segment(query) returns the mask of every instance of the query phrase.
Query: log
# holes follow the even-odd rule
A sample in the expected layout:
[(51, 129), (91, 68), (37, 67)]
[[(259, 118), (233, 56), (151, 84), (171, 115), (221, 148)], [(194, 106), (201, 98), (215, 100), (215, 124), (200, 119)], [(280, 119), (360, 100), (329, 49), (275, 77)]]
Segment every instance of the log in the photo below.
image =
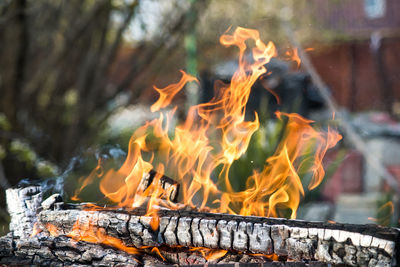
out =
[(131, 255), (125, 252), (85, 242), (74, 242), (69, 238), (64, 236), (56, 237), (46, 236), (17, 239), (9, 235), (0, 238), (0, 265), (15, 266), (140, 266), (140, 260), (135, 255)]
[(52, 237), (34, 237), (27, 239), (15, 239), (9, 234), (8, 236), (0, 237), (0, 266), (95, 266), (177, 266), (200, 266), (237, 267), (239, 262), (241, 267), (253, 267), (257, 266), (270, 267), (327, 267), (327, 264), (313, 261), (308, 263), (300, 262), (268, 262), (262, 257), (243, 254), (234, 254), (228, 253), (223, 257), (217, 260), (207, 262), (199, 253), (186, 250), (174, 251), (159, 249), (166, 261), (149, 253), (142, 252), (142, 254), (134, 255), (105, 246), (84, 242), (75, 242), (66, 236)]
[(308, 260), (316, 260), (327, 263), (336, 264), (345, 264), (351, 266), (395, 266), (399, 248), (395, 246), (399, 241), (399, 230), (394, 228), (388, 228), (372, 225), (331, 224), (316, 222), (258, 217), (203, 213), (192, 211), (184, 211), (160, 210), (159, 227), (154, 230), (150, 227), (152, 218), (144, 216), (146, 210), (140, 209), (130, 210), (109, 208), (91, 211), (83, 210), (78, 206), (64, 204), (60, 210), (43, 210), (38, 215), (38, 222), (44, 227), (49, 224), (56, 226), (58, 235), (65, 235), (71, 232), (73, 225), (78, 221), (81, 228), (90, 226), (103, 229), (108, 235), (121, 239), (125, 245), (138, 248), (153, 246), (159, 247), (164, 246), (202, 247), (216, 249), (222, 249), (237, 253), (254, 254), (275, 254), (295, 261)]
[[(162, 199), (168, 199), (172, 201), (173, 202), (177, 202), (177, 201), (179, 194), (180, 184), (174, 180), (164, 175), (162, 175), (159, 180), (159, 185), (170, 195), (166, 196), (161, 196)], [(147, 189), (154, 181), (154, 179), (158, 174), (156, 171), (152, 170), (151, 171), (143, 176), (139, 185), (137, 191), (143, 191)]]
[[(399, 229), (370, 225), (331, 224), (327, 223), (248, 216), (203, 213), (193, 210), (158, 210), (158, 227), (151, 227), (153, 218), (145, 216), (146, 210), (142, 208), (131, 209), (97, 207), (93, 205), (63, 203), (60, 195), (56, 194), (41, 202), (42, 197), (39, 186), (7, 190), (7, 199), (11, 216), (11, 233), (0, 239), (0, 264), (13, 265), (67, 265), (136, 266), (140, 265), (150, 266), (172, 264), (185, 265), (219, 263), (229, 266), (232, 262), (254, 264), (249, 266), (308, 266), (324, 266), (328, 263), (350, 266), (396, 266), (399, 254)], [(88, 242), (78, 241), (77, 235), (71, 235), (74, 226), (79, 225), (80, 232), (84, 232), (88, 229), (98, 230), (105, 235), (118, 241), (123, 247), (97, 240)], [(210, 258), (202, 253), (206, 250), (223, 254), (215, 258)], [(278, 258), (281, 262), (271, 262), (267, 255), (274, 255), (274, 259)], [(33, 237), (29, 237), (33, 230), (39, 233)], [(153, 248), (158, 248), (158, 253), (154, 253)]]
[(40, 185), (32, 185), (24, 188), (6, 189), (6, 195), (7, 207), (11, 218), (10, 227), (10, 231), (14, 236), (24, 238), (28, 237), (31, 235), (33, 227), (37, 220), (36, 211), (40, 206), (42, 202), (42, 193)]
[[(40, 232), (42, 227), (37, 222), (37, 213), (46, 210), (58, 210), (65, 206), (59, 194), (54, 194), (41, 203), (42, 195), (40, 186), (27, 186), (29, 187), (12, 189), (7, 192), (8, 207), (10, 211), (13, 231), (6, 236), (0, 238), (0, 265), (13, 266), (29, 265), (44, 266), (157, 266), (172, 264), (187, 265), (211, 263), (220, 263), (224, 266), (234, 266), (233, 262), (239, 262), (243, 265), (257, 263), (261, 264), (270, 260), (258, 255), (236, 254), (222, 251), (223, 255), (215, 259), (208, 259), (198, 250), (193, 251), (187, 248), (181, 248), (160, 247), (155, 256), (151, 248), (144, 248), (137, 250), (128, 247), (125, 252), (119, 248), (100, 243), (90, 243), (82, 241), (77, 241), (70, 237), (64, 235), (56, 236), (51, 236), (49, 231)], [(169, 183), (173, 185), (173, 181), (164, 178), (160, 186)], [(150, 186), (153, 180), (147, 184), (143, 182), (144, 188)], [(80, 204), (73, 206), (81, 208), (88, 205)], [(299, 266), (305, 266), (301, 261)]]

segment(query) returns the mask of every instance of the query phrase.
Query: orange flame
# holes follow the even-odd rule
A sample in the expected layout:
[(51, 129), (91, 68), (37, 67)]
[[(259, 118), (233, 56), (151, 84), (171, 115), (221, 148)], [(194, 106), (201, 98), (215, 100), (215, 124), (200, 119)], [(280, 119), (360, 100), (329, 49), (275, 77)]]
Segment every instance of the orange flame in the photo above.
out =
[[(305, 171), (306, 166), (312, 177), (307, 187), (311, 190), (320, 184), (324, 175), (322, 160), (327, 150), (335, 145), (342, 137), (330, 128), (325, 132), (320, 133), (310, 126), (312, 122), (296, 114), (277, 113), (277, 118), (288, 117), (287, 129), (284, 139), (272, 157), (266, 160), (264, 168), (260, 173), (256, 171), (247, 181), (247, 190), (238, 193), (232, 188), (229, 173), (232, 164), (245, 153), (253, 134), (259, 129), (258, 113), (254, 113), (254, 121), (245, 121), (246, 106), (253, 84), (267, 71), (264, 65), (277, 55), (275, 45), (271, 42), (266, 44), (260, 40), (258, 31), (239, 27), (231, 34), (221, 35), (220, 43), (225, 46), (235, 46), (239, 48), (239, 66), (229, 84), (216, 84), (216, 95), (208, 102), (191, 107), (184, 122), (173, 129), (170, 124), (177, 107), (166, 113), (160, 113), (159, 118), (149, 122), (135, 131), (129, 142), (128, 155), (120, 170), (111, 169), (101, 176), (100, 190), (107, 198), (123, 207), (135, 207), (147, 205), (147, 215), (155, 218), (151, 225), (154, 229), (158, 227), (157, 209), (161, 204), (175, 210), (177, 206), (169, 200), (160, 203), (161, 196), (168, 196), (167, 192), (155, 181), (145, 191), (139, 188), (141, 178), (154, 168), (159, 174), (158, 179), (165, 173), (181, 184), (181, 203), (201, 209), (209, 208), (210, 212), (220, 212), (247, 215), (272, 216), (284, 216), (280, 211), (290, 209), (290, 218), (295, 218), (300, 199), (304, 195), (303, 182), (298, 173)], [(161, 96), (151, 108), (153, 112), (170, 105), (174, 96), (183, 88), (186, 83), (198, 80), (182, 71), (182, 77), (179, 82), (162, 89), (155, 88)], [(83, 183), (76, 195), (100, 174), (95, 169)], [(252, 39), (254, 46), (251, 50), (253, 58), (251, 62), (245, 61), (244, 54), (248, 50), (247, 42)], [(315, 151), (314, 156), (306, 157), (313, 148)]]
[(34, 223), (32, 232), (30, 236), (30, 237), (34, 237), (35, 236), (41, 232), (42, 232), (42, 229), (40, 228), (38, 223), (36, 223), (38, 222)]
[(194, 247), (189, 249), (191, 250), (189, 251), (199, 251), (202, 255), (207, 261), (214, 261), (219, 259), (226, 255), (226, 253), (229, 251), (220, 249), (214, 249), (202, 247)]
[(194, 81), (198, 82), (198, 80), (194, 77), (188, 74), (181, 70), (182, 76), (181, 80), (178, 83), (167, 86), (166, 88), (160, 89), (154, 86), (154, 88), (160, 95), (159, 99), (151, 106), (151, 111), (154, 112), (160, 110), (160, 108), (164, 108), (169, 105), (176, 94), (184, 87), (187, 82)]
[(293, 48), (293, 49), (286, 51), (286, 55), (288, 58), (288, 59), (293, 61), (296, 62), (297, 68), (299, 68), (301, 64), (301, 60), (298, 54), (298, 50), (297, 48)]
[[(139, 250), (133, 247), (129, 247), (123, 244), (123, 243), (120, 239), (110, 236), (106, 234), (104, 228), (98, 228), (94, 227), (90, 221), (83, 223), (77, 220), (73, 226), (72, 230), (65, 235), (70, 237), (74, 240), (79, 241), (84, 241), (92, 243), (101, 244), (107, 245), (126, 252), (130, 254), (138, 254)], [(52, 235), (57, 236), (58, 234), (51, 231), (50, 229), (54, 229), (55, 225), (47, 224), (46, 227)]]
[(378, 224), (387, 226), (390, 225), (391, 219), (394, 212), (394, 205), (392, 201), (388, 201), (381, 206), (379, 208), (377, 211), (378, 216), (381, 215), (380, 217), (376, 218), (372, 217), (368, 217), (368, 220), (372, 221)]
[(55, 226), (51, 224), (46, 224), (45, 227), (47, 229), (51, 236), (58, 236), (59, 234), (58, 228)]

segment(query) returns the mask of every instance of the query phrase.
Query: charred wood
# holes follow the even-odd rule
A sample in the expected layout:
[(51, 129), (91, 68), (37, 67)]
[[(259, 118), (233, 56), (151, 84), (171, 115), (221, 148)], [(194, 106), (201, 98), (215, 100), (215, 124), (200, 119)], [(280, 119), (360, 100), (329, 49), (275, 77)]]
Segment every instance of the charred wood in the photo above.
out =
[[(155, 177), (159, 178), (157, 180), (158, 184), (161, 188), (165, 190), (165, 193), (160, 197), (163, 199), (167, 199), (176, 203), (179, 195), (180, 184), (174, 180), (164, 175), (161, 175), (160, 177), (156, 177), (160, 175), (156, 172), (157, 171), (152, 170), (151, 171), (143, 176), (137, 190), (139, 194), (140, 193), (144, 191), (148, 188), (149, 188), (151, 184), (155, 182)], [(164, 194), (168, 194), (169, 195), (164, 195)]]
[(40, 206), (42, 202), (42, 194), (40, 186), (33, 185), (28, 187), (23, 188), (9, 189), (6, 190), (6, 198), (8, 206), (8, 211), (10, 215), (11, 219), (10, 226), (10, 230), (14, 236), (23, 238), (28, 237), (32, 234), (33, 226), (37, 220), (36, 211)]
[[(142, 208), (130, 209), (125, 208), (99, 207), (92, 205), (63, 203), (60, 195), (56, 194), (42, 202), (42, 194), (39, 186), (30, 186), (26, 188), (11, 189), (7, 190), (7, 199), (11, 216), (10, 235), (0, 238), (0, 264), (13, 265), (49, 265), (54, 266), (73, 265), (132, 266), (143, 265), (148, 266), (174, 264), (184, 265), (220, 263), (229, 266), (233, 263), (257, 264), (248, 266), (323, 266), (328, 263), (349, 266), (396, 266), (399, 251), (399, 229), (370, 225), (331, 224), (327, 223), (248, 216), (241, 216), (200, 212), (193, 210), (159, 210), (156, 228), (152, 217), (145, 216), (146, 210)], [(101, 231), (104, 235), (115, 239), (128, 249), (97, 241), (88, 243), (71, 234), (73, 231), (84, 232), (87, 228)], [(215, 260), (204, 255), (201, 247), (209, 251), (223, 251), (222, 256)], [(269, 255), (273, 255), (286, 263), (279, 262), (271, 263)], [(154, 181), (148, 180), (148, 187)], [(38, 234), (32, 237), (31, 233)]]
[(317, 260), (323, 262), (335, 264), (345, 264), (351, 266), (389, 266), (395, 263), (396, 243), (399, 237), (399, 230), (371, 225), (328, 224), (315, 222), (257, 217), (202, 213), (191, 211), (172, 211), (164, 210), (160, 211), (159, 226), (155, 231), (150, 227), (152, 218), (144, 216), (144, 211), (139, 209), (129, 211), (111, 209), (88, 211), (77, 209), (69, 209), (67, 210), (44, 210), (38, 214), (38, 220), (44, 227), (49, 224), (56, 226), (58, 235), (66, 235), (71, 231), (75, 223), (79, 222), (79, 228), (92, 227), (105, 229), (106, 234), (121, 239), (126, 246), (132, 246), (138, 248), (150, 246), (165, 246), (201, 247), (217, 249), (224, 249), (232, 252), (250, 254), (275, 254), (279, 256), (298, 261), (305, 260)]

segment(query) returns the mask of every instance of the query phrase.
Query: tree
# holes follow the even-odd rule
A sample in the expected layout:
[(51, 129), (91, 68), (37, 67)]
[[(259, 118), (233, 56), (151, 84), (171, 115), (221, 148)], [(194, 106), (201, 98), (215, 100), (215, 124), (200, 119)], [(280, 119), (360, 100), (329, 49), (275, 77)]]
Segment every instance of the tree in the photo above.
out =
[[(173, 51), (180, 48), (182, 37), (195, 21), (187, 16), (191, 11), (204, 9), (205, 1), (194, 1), (190, 4), (180, 1), (170, 1), (170, 13), (162, 15), (162, 22), (157, 32), (152, 37), (129, 43), (125, 41), (124, 34), (140, 14), (140, 5), (145, 1), (89, 0), (65, 0), (61, 1), (41, 0), (12, 0), (0, 2), (0, 96), (0, 160), (4, 172), (0, 171), (0, 185), (6, 186), (16, 184), (23, 177), (38, 178), (38, 162), (50, 162), (60, 165), (67, 162), (80, 148), (92, 144), (107, 118), (118, 106), (114, 99), (121, 94), (127, 95), (124, 105), (134, 102), (144, 88), (150, 87), (152, 83), (149, 79), (154, 76), (153, 69), (159, 70), (157, 63), (161, 60), (166, 60)], [(129, 51), (123, 55), (129, 64), (119, 64), (122, 51)]]

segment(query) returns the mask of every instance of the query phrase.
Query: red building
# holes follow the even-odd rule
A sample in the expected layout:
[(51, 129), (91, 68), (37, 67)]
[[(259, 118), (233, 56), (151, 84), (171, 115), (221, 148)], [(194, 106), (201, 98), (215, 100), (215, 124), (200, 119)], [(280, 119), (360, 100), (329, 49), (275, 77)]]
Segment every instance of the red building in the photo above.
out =
[(367, 0), (335, 1), (313, 0), (317, 23), (325, 29), (332, 30), (337, 38), (333, 43), (323, 44), (310, 54), (317, 70), (328, 85), (338, 103), (352, 111), (356, 111), (376, 109), (392, 112), (396, 102), (400, 101), (400, 0)]

